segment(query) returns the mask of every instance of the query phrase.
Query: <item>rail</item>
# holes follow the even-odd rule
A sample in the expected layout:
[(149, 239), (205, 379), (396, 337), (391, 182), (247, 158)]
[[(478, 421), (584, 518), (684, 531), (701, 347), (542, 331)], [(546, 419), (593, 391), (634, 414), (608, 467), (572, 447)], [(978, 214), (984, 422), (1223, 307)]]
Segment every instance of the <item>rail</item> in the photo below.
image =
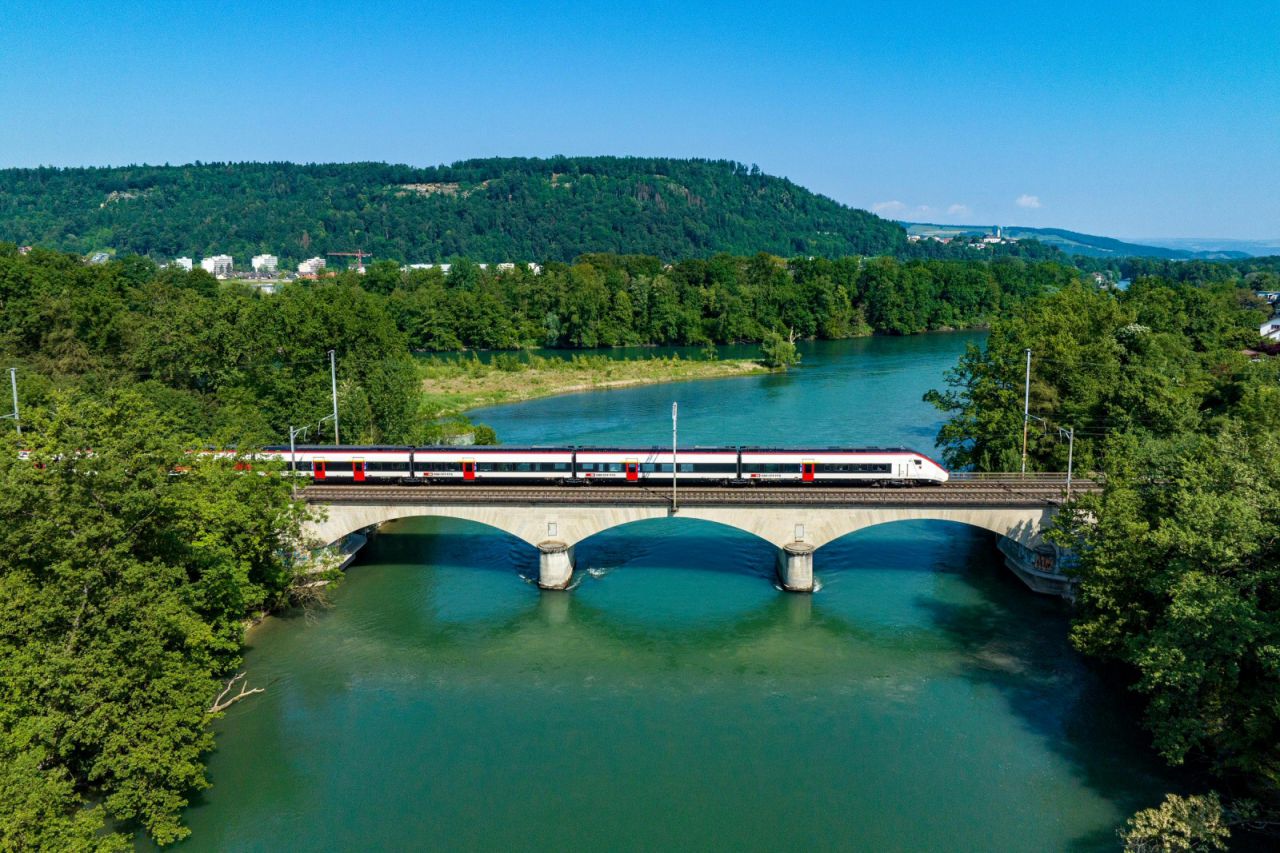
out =
[[(1065, 481), (1039, 480), (1014, 481), (986, 479), (951, 483), (941, 486), (888, 489), (809, 487), (802, 486), (741, 488), (683, 486), (680, 491), (682, 505), (796, 506), (819, 505), (855, 508), (871, 506), (1058, 506), (1065, 497)], [(473, 504), (480, 503), (514, 505), (562, 504), (660, 505), (671, 503), (671, 487), (637, 486), (599, 486), (581, 487), (474, 484), (440, 485), (312, 485), (300, 490), (304, 500), (311, 503), (408, 503)], [(1091, 480), (1073, 481), (1072, 494), (1098, 490), (1099, 486)]]
[[(1059, 483), (1065, 484), (1067, 477), (1067, 472), (953, 472), (949, 473), (950, 482), (981, 482), (985, 481), (1008, 482)], [(1073, 486), (1077, 483), (1090, 483), (1101, 482), (1100, 475), (1090, 474), (1073, 474)]]

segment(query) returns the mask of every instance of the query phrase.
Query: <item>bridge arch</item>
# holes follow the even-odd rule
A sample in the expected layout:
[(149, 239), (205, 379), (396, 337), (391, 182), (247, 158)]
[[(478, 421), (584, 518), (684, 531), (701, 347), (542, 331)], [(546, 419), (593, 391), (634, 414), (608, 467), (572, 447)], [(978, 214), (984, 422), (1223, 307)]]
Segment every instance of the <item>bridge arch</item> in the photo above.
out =
[[(680, 507), (676, 517), (706, 521), (750, 534), (778, 547), (779, 573), (786, 589), (812, 590), (812, 552), (830, 542), (869, 527), (906, 519), (956, 522), (988, 530), (1006, 539), (1015, 554), (1003, 549), (1011, 564), (1042, 545), (1042, 534), (1051, 522), (1057, 506), (1046, 503), (1021, 503), (978, 505), (913, 504), (904, 499), (901, 504), (871, 503), (860, 505), (813, 504), (799, 501), (776, 505), (736, 503), (687, 505)], [(540, 549), (540, 577), (548, 588), (564, 588), (573, 572), (574, 547), (596, 534), (635, 522), (672, 517), (670, 506), (662, 502), (563, 502), (527, 503), (451, 500), (448, 494), (438, 498), (411, 502), (375, 498), (329, 502), (324, 518), (310, 523), (303, 534), (309, 545), (322, 546), (363, 528), (398, 519), (429, 516), (464, 520), (490, 526)]]

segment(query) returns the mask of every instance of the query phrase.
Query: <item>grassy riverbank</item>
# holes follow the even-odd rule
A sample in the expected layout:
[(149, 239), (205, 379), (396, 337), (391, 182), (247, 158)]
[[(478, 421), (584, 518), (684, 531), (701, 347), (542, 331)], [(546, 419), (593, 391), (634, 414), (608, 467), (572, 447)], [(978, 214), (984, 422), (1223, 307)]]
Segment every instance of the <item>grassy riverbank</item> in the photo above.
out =
[(475, 359), (450, 360), (435, 358), (419, 361), (418, 367), (421, 383), (421, 414), (430, 418), (450, 417), (475, 408), (581, 391), (680, 381), (768, 373), (769, 369), (752, 360), (687, 360), (677, 356), (619, 360), (598, 356), (576, 355), (569, 359), (532, 356), (525, 362), (512, 355), (501, 354), (487, 364)]

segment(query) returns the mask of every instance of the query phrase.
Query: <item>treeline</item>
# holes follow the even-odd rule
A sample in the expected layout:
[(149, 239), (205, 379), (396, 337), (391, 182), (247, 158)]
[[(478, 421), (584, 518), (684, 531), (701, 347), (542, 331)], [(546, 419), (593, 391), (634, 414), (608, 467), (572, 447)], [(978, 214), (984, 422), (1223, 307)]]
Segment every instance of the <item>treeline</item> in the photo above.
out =
[(402, 272), (394, 263), (374, 263), (360, 282), (363, 288), (386, 297), (388, 311), (415, 350), (454, 350), (468, 347), (501, 349), (534, 346), (585, 348), (624, 345), (694, 345), (762, 341), (771, 331), (806, 338), (836, 339), (875, 333), (900, 334), (981, 325), (1034, 294), (1051, 291), (1078, 279), (1078, 271), (1054, 262), (1028, 262), (1011, 257), (994, 261), (899, 261), (891, 258), (783, 259), (761, 253), (749, 258), (724, 255), (666, 265), (653, 256), (585, 255), (572, 265), (548, 264), (540, 275), (522, 267), (502, 272), (463, 262), (455, 264), (447, 276), (437, 269)]
[(318, 420), (331, 412), (328, 350), (334, 350), (338, 361), (341, 422), (345, 442), (399, 442), (418, 438), (416, 377), (407, 342), (386, 310), (385, 300), (345, 280), (291, 288), (266, 299), (239, 285), (224, 286), (205, 273), (158, 268), (148, 260), (134, 257), (103, 265), (86, 265), (73, 256), (39, 250), (23, 256), (12, 246), (0, 247), (0, 351), (22, 366), (18, 379), (26, 405), (40, 406), (61, 389), (83, 389), (92, 393), (127, 386), (165, 412), (175, 427), (218, 446), (249, 447), (286, 440), (290, 427), (312, 426), (307, 439), (332, 438), (332, 424), (316, 429)]
[[(244, 446), (285, 440), (289, 429), (316, 423), (331, 411), (328, 349), (336, 351), (342, 424), (348, 441), (393, 442), (431, 440), (429, 425), (420, 422), (411, 350), (508, 349), (535, 346), (576, 348), (655, 344), (694, 345), (763, 341), (774, 337), (841, 338), (876, 332), (898, 334), (985, 324), (1033, 295), (1055, 290), (1078, 280), (1076, 271), (1052, 262), (1028, 263), (1016, 258), (987, 262), (898, 261), (888, 258), (796, 259), (727, 256), (665, 264), (653, 257), (590, 254), (570, 264), (549, 264), (539, 275), (523, 266), (505, 272), (462, 262), (446, 276), (437, 269), (404, 271), (388, 261), (372, 264), (365, 275), (348, 272), (316, 281), (298, 281), (266, 297), (237, 282), (219, 282), (202, 272), (160, 267), (136, 255), (98, 266), (39, 248), (24, 256), (12, 246), (0, 247), (0, 351), (28, 368), (20, 372), (23, 397), (36, 404), (57, 387), (134, 385), (187, 429), (215, 443)], [(308, 434), (311, 439), (333, 434), (327, 425)]]
[(1065, 470), (1069, 445), (1057, 428), (1074, 428), (1076, 471), (1101, 471), (1107, 479), (1102, 495), (1079, 498), (1058, 517), (1053, 539), (1077, 552), (1079, 587), (1071, 637), (1078, 650), (1113, 663), (1146, 701), (1146, 722), (1158, 751), (1172, 764), (1192, 764), (1208, 771), (1205, 783), (1230, 794), (1177, 797), (1134, 818), (1123, 834), (1130, 849), (1210, 849), (1235, 826), (1280, 829), (1280, 492), (1280, 358), (1255, 355), (1259, 325), (1271, 311), (1245, 284), (1258, 270), (1239, 264), (1174, 265), (1178, 279), (1139, 277), (1127, 292), (1117, 293), (1076, 285), (1030, 299), (1017, 314), (996, 320), (985, 347), (971, 347), (949, 379), (950, 388), (928, 396), (950, 415), (939, 436), (949, 465), (1017, 471), (1021, 456), (1024, 352), (1032, 349), (1030, 469)]
[(366, 250), (380, 258), (427, 263), (462, 256), (491, 261), (566, 261), (591, 250), (650, 254), (669, 259), (761, 251), (787, 255), (835, 256), (897, 252), (908, 246), (903, 228), (866, 211), (854, 210), (787, 181), (731, 161), (603, 157), (485, 158), (429, 168), (384, 164), (199, 163), (182, 166), (0, 170), (0, 239), (82, 253), (103, 249), (165, 258), (226, 252), (242, 258), (269, 251), (290, 262), (331, 251)]

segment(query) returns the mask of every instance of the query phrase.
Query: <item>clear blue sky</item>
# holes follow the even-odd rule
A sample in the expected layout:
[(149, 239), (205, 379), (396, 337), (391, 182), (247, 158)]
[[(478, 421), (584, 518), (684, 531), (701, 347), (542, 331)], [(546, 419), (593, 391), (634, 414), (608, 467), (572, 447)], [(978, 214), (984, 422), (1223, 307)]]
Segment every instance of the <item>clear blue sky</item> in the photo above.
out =
[(362, 2), (88, 2), (0, 0), (0, 166), (112, 164), (237, 160), (345, 161), (383, 160), (423, 165), (491, 155), (617, 154), (725, 157), (759, 165), (842, 202), (913, 220), (1060, 226), (1117, 236), (1198, 236), (1266, 238), (1280, 237), (1280, 2), (941, 2), (751, 3)]

